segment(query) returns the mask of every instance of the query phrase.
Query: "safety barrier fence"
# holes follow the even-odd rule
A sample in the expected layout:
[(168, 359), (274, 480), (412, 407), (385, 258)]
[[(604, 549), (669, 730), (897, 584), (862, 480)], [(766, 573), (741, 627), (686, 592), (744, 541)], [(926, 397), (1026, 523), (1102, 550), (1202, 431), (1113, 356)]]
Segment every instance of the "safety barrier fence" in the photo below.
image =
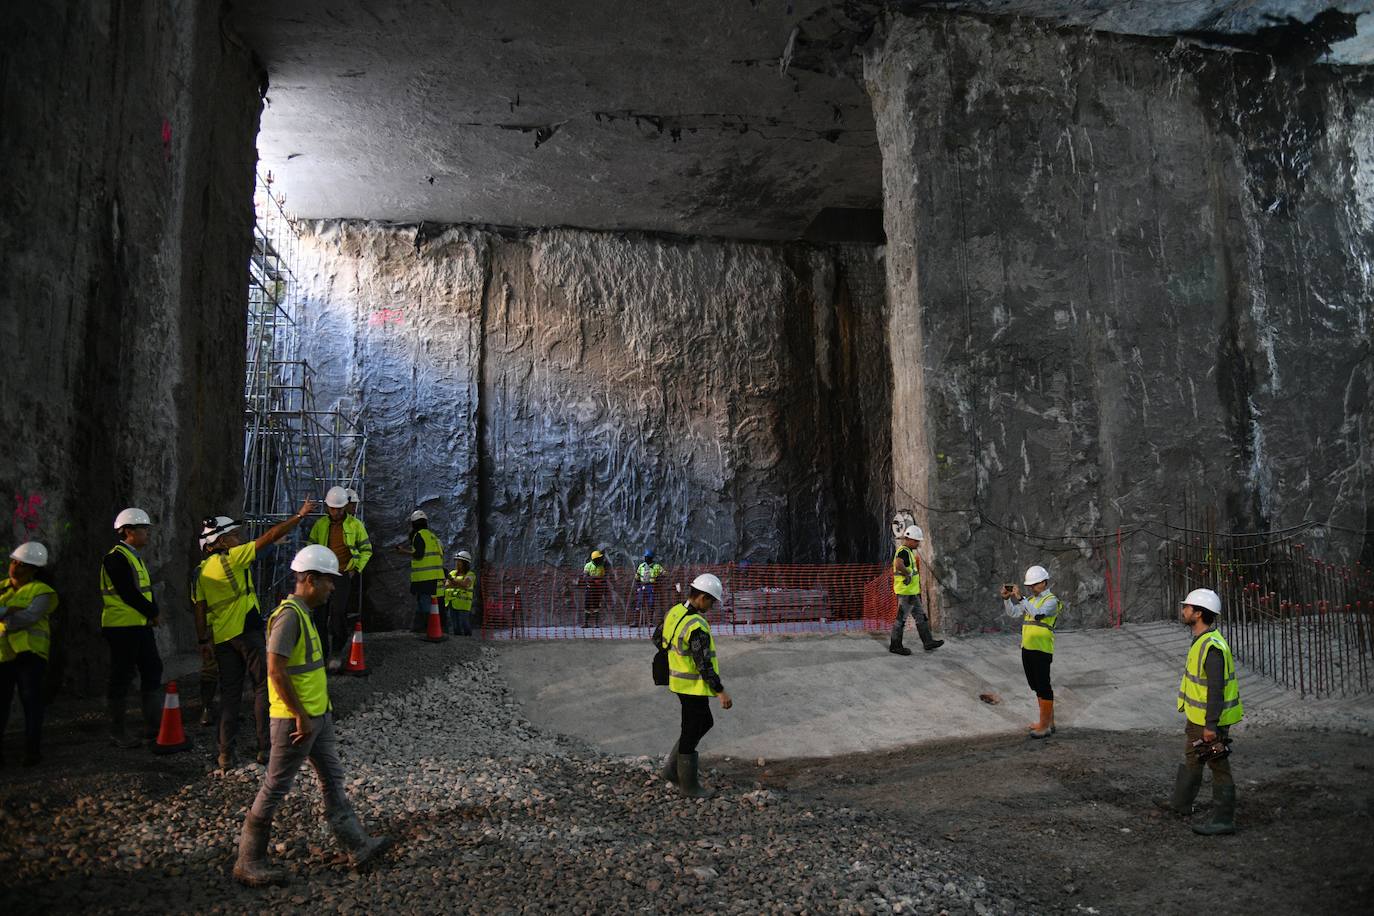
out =
[(1236, 656), (1253, 669), (1307, 696), (1343, 696), (1374, 691), (1374, 571), (1360, 564), (1342, 565), (1327, 563), (1310, 555), (1305, 545), (1263, 535), (1225, 535), (1209, 532), (1168, 544), (1164, 558), (1167, 610), (1173, 614), (1189, 590), (1209, 587), (1220, 594), (1223, 606), (1221, 628)]
[(647, 638), (673, 605), (686, 599), (690, 583), (699, 573), (713, 573), (723, 581), (724, 599), (706, 616), (718, 635), (742, 635), (863, 630), (890, 626), (896, 609), (889, 567), (876, 564), (832, 565), (728, 565), (668, 567), (651, 586), (637, 583), (634, 569), (609, 569), (604, 577), (594, 578), (577, 569), (550, 566), (488, 567), (481, 574), (481, 636), (488, 639)]

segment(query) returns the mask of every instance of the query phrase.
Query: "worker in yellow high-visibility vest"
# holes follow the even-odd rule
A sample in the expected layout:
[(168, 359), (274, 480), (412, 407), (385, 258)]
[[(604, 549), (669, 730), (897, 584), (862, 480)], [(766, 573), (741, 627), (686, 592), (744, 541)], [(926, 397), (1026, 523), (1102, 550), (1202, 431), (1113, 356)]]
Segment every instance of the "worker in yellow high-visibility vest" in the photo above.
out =
[(325, 644), (330, 670), (338, 670), (349, 650), (349, 633), (359, 605), (353, 598), (361, 588), (360, 578), (373, 553), (370, 538), (363, 522), (347, 512), (349, 500), (348, 489), (335, 485), (327, 491), (325, 499), (326, 514), (314, 523), (307, 538), (309, 543), (325, 546), (333, 551), (339, 563), (341, 575), (329, 602), (314, 611), (316, 625)]
[(339, 754), (327, 684), (326, 656), (310, 610), (328, 602), (340, 571), (336, 554), (326, 546), (310, 544), (297, 553), (291, 564), (295, 582), (293, 593), (269, 617), (267, 638), (271, 750), (263, 782), (249, 810), (240, 837), (233, 875), (238, 882), (254, 887), (285, 883), (285, 876), (266, 862), (272, 821), (301, 767), (309, 760), (319, 780), (327, 820), (341, 846), (348, 851), (354, 868), (364, 867), (389, 845), (389, 839), (368, 836), (347, 796), (344, 773)]
[[(428, 617), (433, 599), (437, 595), (445, 575), (440, 540), (429, 527), (427, 515), (423, 510), (415, 510), (409, 517), (411, 532), (409, 544), (396, 547), (397, 552), (410, 555), (410, 592), (415, 596), (416, 606), (412, 629), (418, 633), (427, 632)], [(440, 613), (441, 626), (446, 630), (451, 629)]]
[(471, 611), (473, 606), (476, 576), (471, 567), (473, 557), (469, 551), (463, 550), (458, 552), (455, 559), (455, 568), (448, 573), (444, 585), (445, 602), (452, 617), (451, 630), (458, 635), (472, 636), (471, 621)]
[(670, 690), (678, 697), (681, 709), (680, 734), (665, 762), (662, 774), (663, 778), (678, 785), (682, 795), (699, 798), (711, 797), (711, 791), (701, 786), (699, 780), (698, 742), (714, 725), (709, 702), (711, 696), (719, 697), (722, 709), (730, 709), (734, 702), (721, 681), (715, 643), (706, 615), (723, 599), (723, 585), (717, 576), (705, 572), (694, 579), (689, 589), (687, 600), (674, 606), (653, 634), (655, 645), (667, 651)]
[(589, 561), (583, 566), (582, 581), (585, 590), (584, 599), (584, 616), (582, 627), (587, 628), (599, 623), (601, 608), (607, 594), (607, 565), (604, 551), (597, 549), (592, 551)]
[[(43, 684), (50, 647), (50, 619), (58, 604), (58, 596), (45, 577), (44, 570), (48, 563), (48, 552), (43, 544), (31, 541), (19, 545), (10, 555), (7, 578), (0, 580), (0, 740), (3, 740), (13, 696), (17, 688), (24, 716), (24, 749), (22, 764), (27, 767), (41, 763), (41, 733), (45, 707)], [(0, 748), (0, 764), (4, 753)]]
[(1204, 762), (1212, 770), (1213, 814), (1211, 822), (1192, 826), (1195, 833), (1206, 835), (1234, 834), (1236, 787), (1229, 760), (1229, 728), (1239, 722), (1243, 715), (1234, 658), (1229, 645), (1217, 628), (1222, 608), (1220, 596), (1210, 588), (1193, 589), (1181, 603), (1178, 619), (1191, 630), (1192, 640), (1178, 692), (1177, 709), (1186, 716), (1184, 762), (1178, 767), (1172, 797), (1163, 805), (1182, 817), (1190, 815), (1203, 778)]
[(1045, 738), (1056, 731), (1054, 719), (1054, 696), (1051, 680), (1051, 668), (1055, 648), (1054, 635), (1060, 609), (1060, 602), (1050, 589), (1050, 574), (1044, 566), (1035, 565), (1026, 570), (1023, 583), (1031, 592), (1030, 598), (1023, 598), (1020, 585), (1003, 585), (1002, 596), (1008, 616), (1020, 616), (1022, 620), (1022, 637), (1021, 641), (1023, 668), (1029, 686), (1036, 696), (1039, 713), (1038, 721), (1030, 725), (1030, 738)]
[(923, 530), (914, 524), (905, 528), (898, 540), (899, 544), (893, 560), (893, 589), (898, 601), (898, 609), (890, 635), (889, 652), (904, 656), (912, 655), (911, 650), (903, 646), (905, 621), (909, 615), (917, 629), (925, 651), (932, 651), (944, 645), (944, 641), (933, 637), (921, 598), (920, 560), (918, 550), (923, 539)]
[[(142, 552), (150, 541), (151, 518), (143, 509), (131, 507), (120, 512), (113, 523), (120, 540), (102, 559), (99, 580), (102, 605), (101, 629), (110, 651), (110, 665), (107, 695), (107, 711), (110, 740), (118, 747), (131, 748), (156, 740), (161, 718), (163, 666), (154, 633), (159, 621), (159, 612), (154, 596), (154, 584)], [(143, 728), (143, 738), (127, 735), (125, 729), (126, 697), (135, 669), (139, 674)]]

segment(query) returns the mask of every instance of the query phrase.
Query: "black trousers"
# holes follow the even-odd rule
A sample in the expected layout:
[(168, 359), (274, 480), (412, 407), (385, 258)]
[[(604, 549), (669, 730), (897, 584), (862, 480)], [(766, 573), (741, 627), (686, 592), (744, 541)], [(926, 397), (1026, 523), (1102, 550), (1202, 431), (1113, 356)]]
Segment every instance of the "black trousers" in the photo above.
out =
[(0, 663), (0, 738), (2, 738), (7, 725), (14, 692), (17, 688), (24, 715), (25, 753), (30, 756), (36, 756), (40, 748), (41, 729), (44, 713), (43, 678), (47, 662), (35, 653), (27, 651), (19, 653), (12, 661)]
[(248, 680), (254, 695), (253, 710), (258, 750), (266, 753), (270, 748), (265, 638), (262, 630), (247, 630), (238, 636), (214, 646), (214, 650), (219, 672), (219, 683), (221, 699), (219, 726), (219, 753), (223, 756), (232, 755), (239, 726), (239, 713), (244, 682)]
[(1051, 681), (1051, 667), (1054, 654), (1036, 650), (1022, 648), (1022, 654), (1023, 666), (1029, 687), (1034, 691), (1038, 698), (1048, 701), (1053, 701), (1054, 697)]
[(126, 696), (135, 671), (139, 674), (141, 692), (148, 693), (161, 688), (163, 667), (152, 628), (146, 626), (104, 627), (102, 631), (112, 654), (107, 696), (111, 702), (122, 702)]
[(678, 746), (679, 754), (695, 753), (700, 739), (713, 727), (714, 722), (710, 707), (710, 698), (705, 696), (677, 694), (681, 707), (681, 725)]
[(336, 577), (334, 591), (326, 604), (312, 611), (312, 618), (322, 643), (322, 656), (330, 660), (332, 652), (347, 652), (350, 638), (349, 627), (350, 617), (356, 606), (353, 596), (358, 576), (351, 573)]

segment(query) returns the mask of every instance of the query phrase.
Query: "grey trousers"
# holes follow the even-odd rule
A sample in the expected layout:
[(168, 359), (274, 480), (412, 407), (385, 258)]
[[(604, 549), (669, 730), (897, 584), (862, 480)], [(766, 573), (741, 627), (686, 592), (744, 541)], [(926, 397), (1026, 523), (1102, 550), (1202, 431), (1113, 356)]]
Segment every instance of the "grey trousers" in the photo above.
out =
[(918, 627), (929, 622), (923, 607), (920, 595), (898, 595), (898, 610), (891, 633), (890, 640), (894, 645), (902, 642), (906, 620), (909, 614), (914, 625)]
[(327, 711), (324, 716), (312, 718), (312, 732), (310, 738), (298, 744), (292, 744), (291, 734), (295, 729), (295, 719), (272, 718), (270, 723), (271, 751), (265, 778), (250, 810), (250, 815), (270, 822), (291, 787), (298, 772), (308, 758), (320, 781), (324, 797), (326, 816), (331, 819), (352, 812), (345, 790), (344, 775), (338, 752), (332, 714)]

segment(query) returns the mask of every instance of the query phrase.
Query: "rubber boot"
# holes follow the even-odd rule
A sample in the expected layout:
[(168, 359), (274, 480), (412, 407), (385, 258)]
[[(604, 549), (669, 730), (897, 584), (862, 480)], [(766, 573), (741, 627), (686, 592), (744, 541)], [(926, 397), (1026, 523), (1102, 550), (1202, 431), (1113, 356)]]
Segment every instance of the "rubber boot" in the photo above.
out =
[(1053, 717), (1053, 700), (1037, 699), (1040, 713), (1040, 720), (1029, 732), (1031, 738), (1038, 739), (1047, 737), (1054, 732)]
[(944, 640), (938, 640), (933, 638), (929, 625), (923, 622), (917, 624), (917, 629), (925, 651), (929, 652), (939, 648), (944, 644)]
[(271, 822), (248, 814), (240, 837), (238, 857), (233, 868), (233, 876), (236, 881), (250, 887), (261, 887), (287, 883), (286, 875), (279, 870), (269, 867), (266, 858)]
[(109, 737), (112, 744), (118, 748), (129, 749), (138, 747), (142, 744), (142, 740), (128, 735), (125, 724), (126, 714), (126, 701), (121, 697), (118, 701), (112, 698), (107, 701), (107, 710)]
[(163, 691), (159, 689), (141, 692), (141, 708), (145, 731), (145, 740), (155, 744), (160, 730), (163, 701)]
[(1223, 785), (1213, 784), (1213, 814), (1210, 822), (1192, 826), (1193, 831), (1198, 834), (1211, 836), (1218, 835), (1227, 835), (1235, 833), (1234, 816), (1236, 800), (1236, 788), (1234, 783)]
[(345, 814), (332, 815), (329, 819), (330, 825), (340, 843), (350, 854), (352, 864), (355, 869), (361, 869), (392, 845), (390, 838), (369, 836), (365, 831), (355, 812), (349, 811)]
[(678, 785), (682, 795), (693, 798), (710, 798), (715, 793), (699, 784), (699, 755), (695, 753), (679, 753), (677, 765)]
[(1179, 764), (1176, 774), (1176, 780), (1171, 796), (1164, 798), (1155, 798), (1156, 807), (1182, 817), (1189, 817), (1193, 812), (1193, 803), (1200, 789), (1203, 777), (1203, 767), (1190, 768), (1187, 764)]
[(665, 761), (660, 774), (663, 779), (674, 784), (678, 784), (678, 762), (679, 758), (678, 747), (678, 742), (675, 742), (670, 752)]
[(895, 654), (902, 656), (910, 656), (913, 651), (904, 646), (901, 639), (891, 640), (889, 646), (889, 652)]

